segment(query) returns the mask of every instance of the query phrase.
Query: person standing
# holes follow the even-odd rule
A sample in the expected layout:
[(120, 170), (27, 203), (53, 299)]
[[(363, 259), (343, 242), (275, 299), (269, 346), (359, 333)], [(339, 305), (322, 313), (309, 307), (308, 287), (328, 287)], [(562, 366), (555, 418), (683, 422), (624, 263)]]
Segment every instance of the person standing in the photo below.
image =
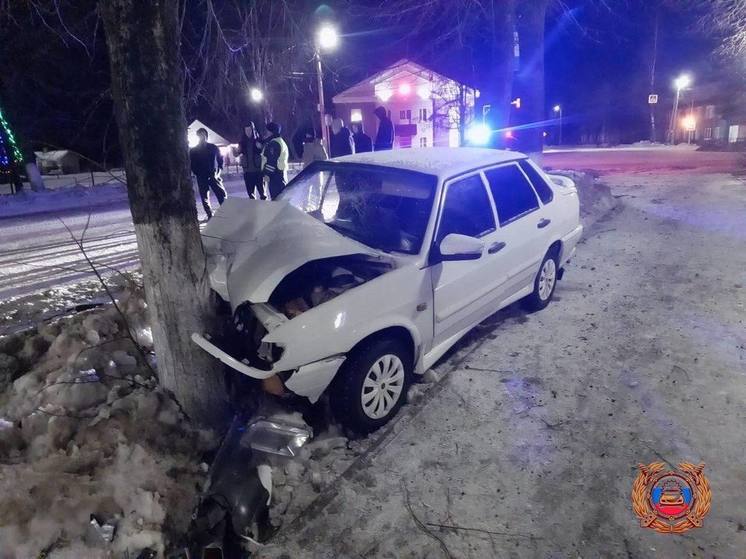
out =
[(363, 126), (363, 122), (352, 123), (352, 128), (355, 151), (355, 153), (371, 152), (373, 150), (371, 137), (364, 132)]
[(238, 152), (241, 156), (241, 162), (246, 189), (249, 197), (254, 199), (259, 198), (264, 199), (264, 179), (262, 171), (263, 163), (262, 151), (263, 145), (260, 137), (256, 129), (254, 122), (250, 121), (244, 128), (244, 132), (239, 143), (239, 147)]
[(303, 145), (303, 169), (315, 161), (324, 161), (328, 159), (328, 155), (320, 138), (316, 138), (313, 129), (306, 129)]
[(227, 196), (220, 174), (223, 168), (223, 157), (215, 144), (207, 142), (208, 134), (205, 128), (197, 129), (198, 145), (190, 149), (190, 159), (191, 169), (196, 178), (199, 191), (204, 209), (209, 220), (213, 215), (209, 195), (210, 190), (212, 190), (221, 206)]
[(377, 107), (373, 113), (379, 118), (379, 124), (374, 147), (375, 151), (390, 150), (393, 148), (394, 138), (394, 129), (392, 121), (387, 115), (386, 109), (382, 106)]
[(277, 123), (271, 122), (266, 125), (267, 131), (265, 138), (264, 152), (263, 153), (265, 158), (264, 173), (268, 178), (268, 187), (270, 199), (275, 200), (285, 187), (287, 183), (287, 173), (289, 154), (289, 150), (287, 145), (281, 136), (281, 126)]
[(350, 131), (344, 124), (343, 120), (337, 117), (332, 120), (332, 132), (330, 140), (330, 154), (332, 158), (348, 155), (355, 153), (354, 141)]

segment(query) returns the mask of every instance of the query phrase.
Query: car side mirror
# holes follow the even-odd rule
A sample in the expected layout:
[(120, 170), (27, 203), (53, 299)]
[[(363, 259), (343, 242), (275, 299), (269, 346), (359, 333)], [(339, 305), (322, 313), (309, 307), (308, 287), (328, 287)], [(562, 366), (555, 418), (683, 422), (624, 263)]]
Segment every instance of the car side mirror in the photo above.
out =
[(442, 239), (438, 247), (439, 256), (438, 261), (462, 261), (479, 259), (483, 255), (484, 245), (480, 239), (461, 234), (451, 233)]

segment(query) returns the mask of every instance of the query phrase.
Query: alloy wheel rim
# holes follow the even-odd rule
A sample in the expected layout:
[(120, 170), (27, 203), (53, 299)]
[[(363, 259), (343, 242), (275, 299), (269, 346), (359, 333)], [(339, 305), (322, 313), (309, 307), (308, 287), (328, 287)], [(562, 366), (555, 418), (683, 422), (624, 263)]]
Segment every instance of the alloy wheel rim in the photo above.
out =
[(554, 260), (550, 258), (551, 259), (546, 260), (541, 270), (539, 280), (539, 296), (542, 301), (546, 301), (552, 293), (556, 280), (556, 266)]
[(402, 394), (404, 383), (404, 367), (400, 358), (392, 354), (386, 354), (374, 362), (364, 379), (361, 394), (361, 402), (364, 413), (372, 419), (380, 419), (388, 415), (398, 402)]

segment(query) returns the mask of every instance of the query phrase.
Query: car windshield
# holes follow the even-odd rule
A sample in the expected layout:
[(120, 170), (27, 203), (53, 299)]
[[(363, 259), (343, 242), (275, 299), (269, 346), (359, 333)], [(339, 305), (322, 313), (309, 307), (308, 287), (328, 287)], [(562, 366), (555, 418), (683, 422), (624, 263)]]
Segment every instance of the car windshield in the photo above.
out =
[(327, 162), (317, 162), (298, 176), (279, 197), (345, 235), (376, 249), (417, 255), (420, 250), (431, 211), (437, 180), (435, 176), (403, 170), (374, 166)]

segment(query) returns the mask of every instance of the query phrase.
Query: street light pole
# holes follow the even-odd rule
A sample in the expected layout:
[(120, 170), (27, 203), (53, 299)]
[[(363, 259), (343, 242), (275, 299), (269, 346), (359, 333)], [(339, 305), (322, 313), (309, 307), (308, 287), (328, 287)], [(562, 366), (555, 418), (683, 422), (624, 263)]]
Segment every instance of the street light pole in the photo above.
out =
[(677, 87), (676, 93), (671, 120), (671, 123), (669, 133), (669, 143), (675, 143), (675, 137), (676, 123), (678, 114), (678, 110), (680, 99), (681, 89)]
[(559, 145), (561, 146), (563, 142), (563, 110), (562, 106), (558, 104), (554, 108), (554, 112), (559, 113)]
[(691, 77), (685, 74), (678, 77), (674, 82), (676, 89), (676, 94), (672, 114), (669, 132), (669, 143), (675, 143), (675, 137), (680, 100), (682, 91), (691, 85)]
[(322, 140), (329, 154), (330, 148), (329, 132), (326, 123), (324, 96), (323, 87), (323, 79), (321, 59), (321, 50), (331, 51), (336, 48), (339, 42), (339, 36), (336, 29), (332, 24), (322, 24), (317, 33), (314, 49), (314, 56), (316, 65), (319, 108), (321, 123)]
[(318, 49), (315, 49), (315, 57), (317, 76), (318, 97), (318, 101), (320, 117), (322, 137), (322, 141), (328, 153), (330, 153), (329, 131), (326, 123), (323, 81), (321, 59)]

